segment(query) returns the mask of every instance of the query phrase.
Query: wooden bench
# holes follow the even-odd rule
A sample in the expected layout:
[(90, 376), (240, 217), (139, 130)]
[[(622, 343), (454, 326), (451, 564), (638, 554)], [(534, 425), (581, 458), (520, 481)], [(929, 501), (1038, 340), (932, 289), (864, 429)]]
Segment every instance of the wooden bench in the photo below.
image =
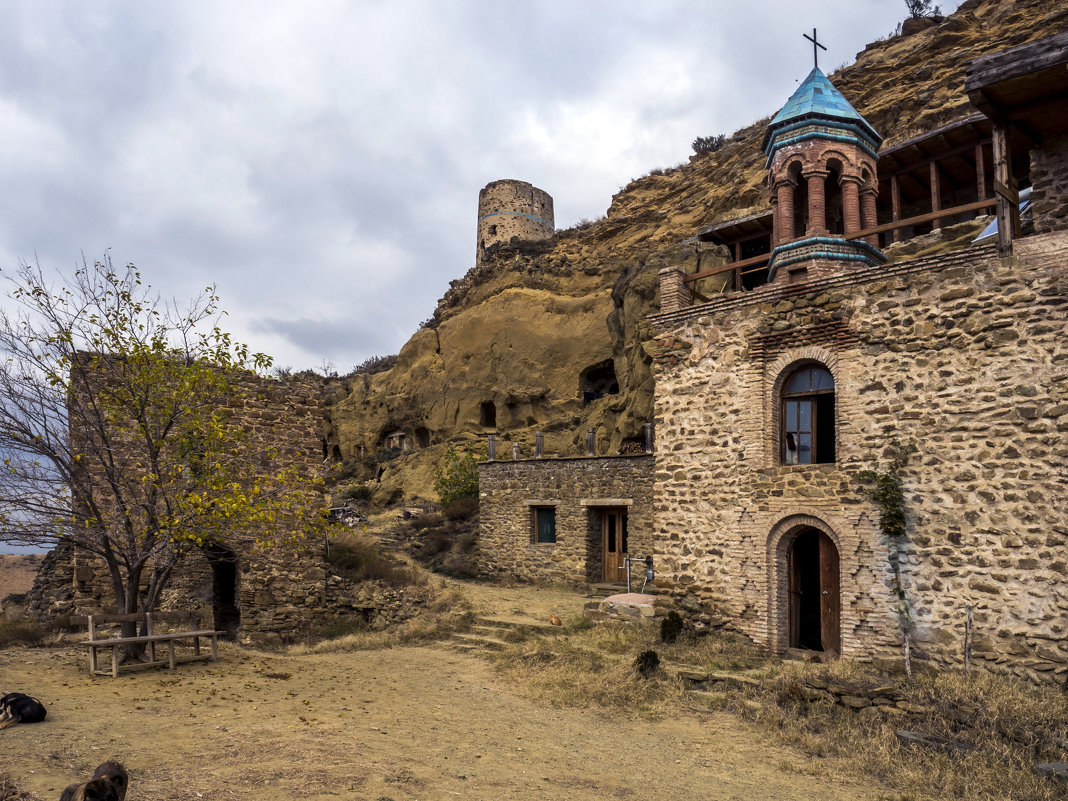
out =
[[(88, 625), (89, 639), (80, 643), (89, 648), (89, 671), (91, 675), (110, 675), (116, 678), (120, 672), (166, 666), (172, 671), (178, 663), (205, 660), (217, 661), (218, 657), (217, 636), (223, 632), (199, 628), (199, 617), (193, 612), (152, 612), (154, 613), (96, 614), (72, 618), (71, 623)], [(122, 623), (133, 623), (146, 634), (133, 636), (103, 637), (98, 628), (118, 625)], [(146, 646), (146, 660), (122, 664), (120, 658), (120, 649), (129, 644), (141, 644)], [(111, 651), (110, 669), (101, 669), (98, 652), (102, 649)], [(177, 624), (180, 630), (159, 632), (154, 627), (159, 623)], [(176, 644), (189, 643), (192, 647), (192, 653), (176, 653)], [(210, 652), (201, 652), (201, 637), (210, 641)], [(166, 645), (166, 657), (157, 653), (157, 645)]]

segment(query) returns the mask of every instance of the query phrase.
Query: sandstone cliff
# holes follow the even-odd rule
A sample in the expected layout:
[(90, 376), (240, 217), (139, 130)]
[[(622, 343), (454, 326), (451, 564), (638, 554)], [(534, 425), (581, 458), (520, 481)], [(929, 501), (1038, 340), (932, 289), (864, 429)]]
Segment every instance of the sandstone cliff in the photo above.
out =
[[(767, 120), (761, 120), (731, 136), (718, 151), (693, 157), (689, 163), (635, 180), (614, 196), (604, 219), (559, 233), (547, 242), (501, 246), (451, 287), (438, 304), (430, 325), (417, 332), (404, 346), (393, 369), (372, 376), (352, 375), (338, 388), (327, 422), (332, 454), (344, 461), (343, 472), (357, 480), (373, 479), (377, 501), (433, 499), (433, 469), (447, 443), (474, 443), (495, 431), (501, 456), (510, 455), (512, 440), (530, 457), (536, 430), (545, 433), (545, 454), (584, 453), (587, 427), (596, 430), (598, 453), (615, 453), (640, 436), (652, 409), (652, 376), (642, 342), (650, 338), (646, 315), (656, 310), (657, 270), (665, 264), (698, 259), (694, 246), (683, 244), (699, 227), (768, 207), (761, 142)], [(942, 22), (909, 26), (910, 33), (868, 45), (853, 63), (830, 76), (835, 85), (884, 137), (884, 148), (973, 112), (963, 89), (966, 62), (980, 55), (1068, 28), (1068, 6), (1048, 0), (969, 0)], [(384, 437), (398, 430), (406, 433), (410, 449), (399, 456), (384, 449)], [(702, 286), (706, 294), (718, 286)]]

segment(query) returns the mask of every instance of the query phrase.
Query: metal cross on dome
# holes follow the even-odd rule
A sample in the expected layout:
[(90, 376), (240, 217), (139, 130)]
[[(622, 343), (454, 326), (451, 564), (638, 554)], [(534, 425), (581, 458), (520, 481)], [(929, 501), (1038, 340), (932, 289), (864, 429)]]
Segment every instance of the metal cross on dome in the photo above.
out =
[(826, 52), (827, 48), (824, 45), (818, 42), (816, 28), (813, 28), (813, 34), (811, 37), (807, 34), (803, 34), (804, 37), (813, 43), (814, 66), (818, 68), (818, 52), (817, 48), (822, 49)]

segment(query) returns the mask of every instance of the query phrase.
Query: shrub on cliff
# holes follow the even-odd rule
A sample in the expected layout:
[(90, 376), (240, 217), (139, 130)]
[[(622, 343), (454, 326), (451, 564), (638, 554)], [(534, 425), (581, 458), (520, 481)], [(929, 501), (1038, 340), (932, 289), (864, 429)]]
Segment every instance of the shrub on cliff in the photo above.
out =
[(354, 367), (349, 375), (361, 374), (372, 375), (383, 372), (392, 368), (397, 363), (398, 355), (394, 354), (383, 356), (373, 356), (366, 359), (362, 362)]
[(472, 498), (477, 500), (479, 490), (477, 465), (480, 457), (473, 452), (460, 453), (451, 444), (445, 452), (443, 463), (435, 472), (434, 490), (438, 493), (443, 506), (448, 506), (459, 499)]
[(695, 154), (714, 152), (720, 149), (728, 138), (723, 134), (704, 137), (697, 137), (692, 144), (692, 148)]
[(941, 10), (939, 6), (933, 4), (932, 0), (905, 0), (905, 4), (910, 18), (916, 19), (920, 18), (941, 16)]

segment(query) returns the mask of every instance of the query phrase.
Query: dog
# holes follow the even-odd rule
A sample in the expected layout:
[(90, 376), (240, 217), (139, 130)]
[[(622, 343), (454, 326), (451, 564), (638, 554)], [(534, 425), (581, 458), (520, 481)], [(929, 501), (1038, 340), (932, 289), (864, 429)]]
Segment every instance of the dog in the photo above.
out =
[(64, 789), (59, 801), (124, 801), (129, 781), (127, 772), (122, 764), (111, 761), (107, 761), (96, 768), (91, 780), (83, 784), (73, 784)]
[(4, 729), (19, 723), (31, 723), (44, 721), (47, 711), (40, 701), (22, 693), (6, 693), (0, 699), (0, 729)]

